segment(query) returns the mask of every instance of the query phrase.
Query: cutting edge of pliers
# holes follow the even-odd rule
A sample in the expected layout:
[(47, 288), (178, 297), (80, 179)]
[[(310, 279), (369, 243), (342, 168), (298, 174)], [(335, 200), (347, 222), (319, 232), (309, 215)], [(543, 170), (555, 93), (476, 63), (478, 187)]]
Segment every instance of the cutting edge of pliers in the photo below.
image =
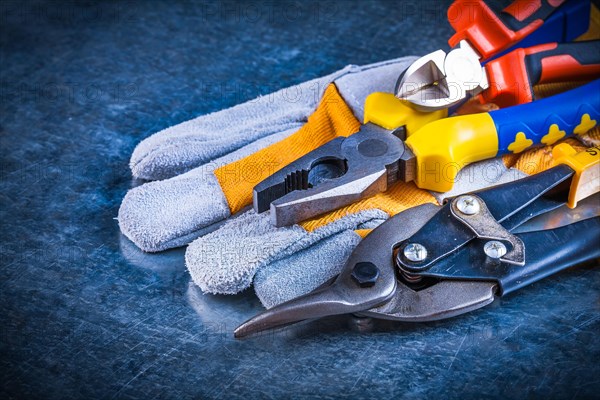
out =
[(489, 87), (486, 70), (480, 63), (481, 57), (477, 52), (467, 41), (462, 40), (457, 47), (448, 52), (438, 50), (421, 57), (408, 67), (399, 78), (396, 86), (395, 93), (397, 97), (410, 103), (417, 109), (421, 111), (432, 111), (452, 107), (462, 102), (469, 97), (477, 95)]

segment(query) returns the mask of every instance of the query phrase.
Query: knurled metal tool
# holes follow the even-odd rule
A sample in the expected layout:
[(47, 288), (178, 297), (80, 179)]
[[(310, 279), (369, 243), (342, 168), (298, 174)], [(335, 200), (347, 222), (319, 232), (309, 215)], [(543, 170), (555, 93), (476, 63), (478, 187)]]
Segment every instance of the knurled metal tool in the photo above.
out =
[(265, 311), (241, 325), (234, 334), (238, 338), (305, 320), (350, 313), (377, 318), (400, 321), (429, 321), (447, 318), (477, 309), (491, 303), (496, 297), (505, 295), (571, 266), (600, 257), (600, 147), (591, 148), (579, 153), (564, 142), (554, 148), (553, 153), (557, 165), (541, 173), (513, 182), (454, 198), (442, 206), (426, 204), (406, 210), (383, 223), (360, 242), (337, 277), (314, 291)]
[[(591, 120), (597, 121), (600, 117), (600, 79), (591, 83), (561, 94), (533, 102), (486, 113), (440, 118), (443, 114), (422, 113), (414, 110), (410, 113), (398, 105), (397, 114), (391, 112), (382, 117), (380, 104), (367, 100), (365, 107), (366, 121), (375, 120), (379, 123), (365, 123), (358, 132), (348, 137), (338, 137), (284, 167), (261, 182), (253, 190), (254, 209), (260, 213), (270, 209), (274, 226), (285, 226), (317, 216), (383, 191), (397, 181), (414, 182), (419, 188), (442, 192), (450, 191), (458, 172), (465, 164), (509, 153), (517, 153), (536, 145), (552, 143), (574, 133), (581, 134), (592, 127)], [(400, 113), (414, 126), (416, 120), (421, 121), (423, 126), (416, 130), (398, 128), (397, 117)], [(428, 115), (434, 121), (424, 124)]]
[(423, 111), (432, 111), (456, 106), (472, 96), (479, 95), (482, 103), (494, 103), (503, 108), (532, 101), (534, 97), (533, 85), (545, 83), (595, 79), (600, 73), (600, 41), (565, 43), (552, 43), (550, 38), (543, 40), (545, 32), (536, 35), (535, 46), (527, 47), (524, 42), (518, 44), (518, 48), (500, 57), (492, 59), (542, 26), (558, 10), (562, 12), (567, 23), (562, 28), (566, 33), (557, 39), (568, 39), (582, 31), (570, 32), (566, 30), (586, 28), (589, 24), (589, 2), (568, 2), (557, 9), (563, 1), (545, 1), (517, 0), (504, 8), (498, 7), (496, 2), (477, 0), (457, 0), (448, 8), (448, 20), (456, 32), (449, 40), (452, 51), (437, 50), (418, 59), (399, 77), (395, 91), (396, 96), (411, 103), (416, 108)]

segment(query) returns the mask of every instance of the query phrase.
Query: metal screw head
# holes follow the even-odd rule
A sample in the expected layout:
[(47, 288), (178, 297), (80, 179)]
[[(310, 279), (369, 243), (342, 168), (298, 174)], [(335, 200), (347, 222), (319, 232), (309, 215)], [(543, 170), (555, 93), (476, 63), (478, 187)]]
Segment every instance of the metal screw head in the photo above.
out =
[(403, 253), (405, 257), (409, 260), (413, 262), (421, 262), (427, 258), (427, 249), (422, 245), (418, 243), (410, 243), (404, 248)]
[(507, 248), (502, 242), (498, 241), (487, 241), (484, 246), (484, 251), (487, 256), (493, 259), (498, 259), (504, 256), (507, 252)]
[(357, 282), (360, 287), (369, 287), (373, 286), (376, 282), (378, 278), (380, 273), (378, 268), (373, 263), (367, 262), (359, 262), (355, 264), (350, 276)]
[(472, 215), (477, 214), (480, 210), (480, 206), (479, 201), (474, 197), (469, 195), (465, 195), (458, 198), (456, 202), (456, 206), (460, 212), (466, 215)]

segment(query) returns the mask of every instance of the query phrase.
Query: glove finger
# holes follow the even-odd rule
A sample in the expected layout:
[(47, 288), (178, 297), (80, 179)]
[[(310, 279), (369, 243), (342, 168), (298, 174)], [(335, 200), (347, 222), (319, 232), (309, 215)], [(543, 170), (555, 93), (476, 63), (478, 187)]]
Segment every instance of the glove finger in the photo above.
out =
[(130, 190), (123, 199), (117, 219), (122, 233), (144, 251), (155, 252), (188, 244), (201, 235), (211, 230), (211, 226), (229, 217), (231, 212), (220, 185), (213, 173), (215, 167), (232, 162), (255, 152), (259, 149), (279, 141), (295, 132), (300, 126), (295, 126), (289, 130), (258, 140), (209, 164), (198, 167), (184, 174), (162, 181), (150, 182)]
[(216, 231), (199, 238), (188, 246), (185, 257), (187, 267), (194, 281), (204, 292), (219, 294), (235, 294), (249, 287), (257, 270), (266, 265), (305, 249), (322, 240), (343, 231), (365, 227), (366, 222), (371, 227), (384, 221), (388, 216), (384, 211), (371, 209), (348, 215), (322, 227), (310, 232), (298, 225), (281, 228), (276, 228), (271, 225), (268, 213), (257, 214), (252, 210), (228, 221)]
[(142, 141), (133, 152), (130, 163), (131, 170), (135, 177), (149, 180), (164, 179), (177, 175), (222, 156), (263, 137), (288, 129), (306, 121), (309, 115), (314, 111), (328, 84), (334, 82), (339, 86), (341, 95), (358, 118), (362, 119), (364, 101), (367, 95), (375, 91), (392, 91), (398, 76), (416, 58), (412, 57), (405, 57), (360, 67), (350, 66), (327, 76), (284, 89), (237, 106), (188, 121), (161, 131)]
[(443, 204), (445, 200), (457, 196), (461, 194), (473, 192), (487, 187), (515, 181), (528, 175), (514, 168), (507, 168), (501, 158), (495, 158), (493, 159), (474, 163), (468, 165), (459, 171), (455, 179), (453, 188), (447, 192), (439, 192), (431, 191), (430, 193), (435, 197), (439, 204)]
[(307, 120), (308, 116), (313, 112), (326, 86), (336, 78), (358, 67), (349, 66), (341, 70), (327, 76), (299, 84), (227, 109), (196, 118), (162, 130), (144, 140), (135, 148), (130, 161), (130, 167), (135, 177), (151, 180), (164, 179), (180, 174), (222, 156), (263, 137), (287, 130)]
[(352, 230), (346, 230), (321, 241), (310, 247), (267, 265), (257, 271), (253, 284), (256, 295), (264, 306), (269, 308), (307, 293), (315, 289), (331, 278), (339, 274), (347, 259), (362, 238)]

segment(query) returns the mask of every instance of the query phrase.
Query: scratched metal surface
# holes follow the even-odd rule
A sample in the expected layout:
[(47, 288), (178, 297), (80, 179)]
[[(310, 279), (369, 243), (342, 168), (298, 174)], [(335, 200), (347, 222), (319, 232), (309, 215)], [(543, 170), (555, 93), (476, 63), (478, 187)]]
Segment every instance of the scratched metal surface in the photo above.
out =
[(126, 162), (136, 143), (159, 129), (337, 69), (349, 63), (362, 64), (408, 54), (423, 54), (439, 47), (451, 31), (443, 15), (447, 4), (432, 2), (284, 2), (276, 3), (111, 2), (107, 4), (4, 1), (1, 6), (1, 131), (2, 165), (0, 187), (1, 211), (0, 334), (1, 398), (336, 398), (595, 397), (600, 391), (600, 269), (580, 266), (534, 285), (471, 314), (443, 322), (420, 324), (377, 323), (370, 334), (354, 330), (349, 317), (336, 317), (247, 341), (234, 341), (231, 330), (262, 308), (252, 292), (226, 297), (204, 296), (191, 282), (184, 268), (182, 249), (158, 255), (143, 254), (119, 234), (115, 219), (120, 200), (133, 183)]

